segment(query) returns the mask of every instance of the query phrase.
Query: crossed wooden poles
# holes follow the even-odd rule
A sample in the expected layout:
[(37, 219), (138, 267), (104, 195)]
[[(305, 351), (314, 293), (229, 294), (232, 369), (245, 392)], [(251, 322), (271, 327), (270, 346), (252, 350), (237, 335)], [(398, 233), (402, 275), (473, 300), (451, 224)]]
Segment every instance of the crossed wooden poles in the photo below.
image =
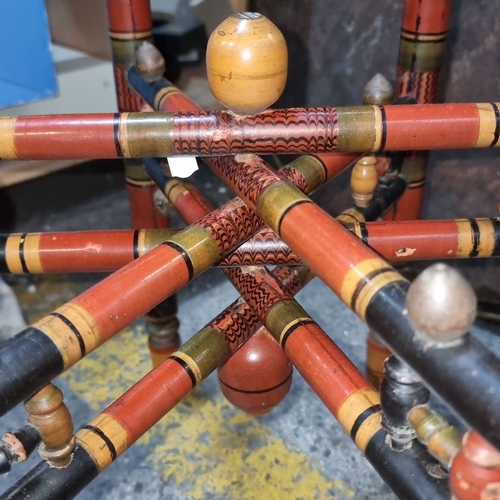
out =
[[(296, 167), (276, 173), (257, 157), (249, 155), (242, 158), (220, 157), (207, 159), (213, 170), (223, 178), (240, 197), (202, 218), (186, 229), (174, 235), (78, 297), (36, 323), (2, 346), (0, 351), (2, 414), (26, 398), (208, 267), (221, 261), (234, 248), (261, 228), (264, 221), (341, 299), (382, 336), (387, 345), (411, 366), (465, 419), (493, 443), (498, 445), (498, 425), (494, 417), (500, 410), (500, 397), (489, 388), (500, 387), (497, 359), (468, 334), (461, 344), (442, 348), (427, 348), (417, 340), (404, 312), (407, 281), (360, 240), (309, 200), (294, 184), (308, 192), (341, 169), (332, 155), (330, 164), (315, 158), (296, 163)], [(70, 475), (73, 469), (81, 487), (128, 447), (179, 399), (206, 375), (202, 362), (183, 348), (148, 376), (77, 435), (76, 460), (62, 472), (43, 464), (35, 475)], [(395, 480), (386, 477), (388, 469), (380, 465), (384, 430), (375, 416), (379, 412), (377, 395), (354, 369), (350, 367), (346, 383), (349, 388), (343, 397), (330, 389), (322, 393), (317, 380), (304, 374), (356, 442), (391, 485)], [(304, 335), (315, 338), (321, 352), (332, 354), (336, 349), (324, 334), (312, 333), (318, 328), (299, 306), (290, 306), (291, 295), (278, 295), (274, 302), (258, 300), (261, 295), (250, 292), (257, 286), (264, 286), (268, 279), (236, 269), (230, 272), (239, 283), (239, 289), (257, 312), (264, 324), (283, 346), (300, 369), (302, 355), (295, 355), (291, 345), (301, 346), (300, 338)], [(157, 392), (141, 389), (143, 384), (168, 379), (178, 387), (184, 387), (174, 401), (164, 398), (154, 413), (150, 410), (156, 405), (148, 397)], [(351, 366), (342, 354), (333, 356), (342, 367)], [(472, 380), (466, 373), (474, 368), (481, 374)], [(109, 303), (105, 298), (119, 293), (120, 301)], [(341, 410), (347, 400), (353, 410), (344, 415)], [(291, 314), (283, 314), (283, 304), (288, 304)], [(34, 483), (31, 475), (24, 490)], [(137, 408), (138, 415), (130, 413), (130, 408)], [(149, 402), (147, 413), (144, 404), (146, 398)], [(269, 290), (279, 291), (274, 283)], [(329, 398), (341, 398), (332, 403)], [(97, 460), (98, 470), (92, 468)], [(163, 106), (170, 102), (164, 98)]]
[[(137, 158), (187, 154), (203, 155), (207, 164), (239, 196), (213, 212), (199, 193), (175, 180), (165, 185), (168, 196), (190, 226), (182, 231), (159, 229), (96, 233), (45, 235), (39, 234), (5, 235), (0, 238), (0, 270), (11, 272), (50, 272), (75, 269), (67, 251), (76, 248), (87, 260), (88, 270), (118, 270), (103, 281), (35, 323), (0, 347), (0, 414), (4, 414), (96, 348), (212, 265), (222, 265), (242, 297), (76, 434), (76, 446), (71, 463), (61, 470), (43, 462), (1, 498), (23, 498), (28, 494), (72, 498), (260, 328), (267, 328), (314, 390), (391, 488), (403, 498), (446, 498), (446, 487), (426, 475), (426, 450), (419, 446), (397, 453), (386, 446), (386, 430), (381, 426), (379, 395), (307, 313), (292, 298), (313, 274), (321, 278), (369, 327), (474, 429), (498, 448), (500, 444), (500, 361), (468, 333), (457, 343), (436, 346), (422, 341), (408, 320), (405, 301), (409, 283), (375, 251), (392, 260), (427, 257), (482, 257), (498, 255), (498, 220), (492, 219), (422, 222), (388, 225), (356, 223), (347, 229), (312, 202), (306, 195), (345, 169), (357, 157), (352, 154), (330, 154), (334, 151), (353, 153), (393, 150), (496, 146), (500, 133), (499, 111), (496, 104), (418, 105), (302, 110), (277, 110), (239, 119), (228, 113), (204, 113), (168, 81), (147, 82), (133, 69), (127, 74), (131, 84), (156, 112), (106, 115), (0, 118), (0, 158)], [(253, 153), (278, 152), (320, 153), (304, 156), (277, 173)], [(270, 274), (260, 266), (266, 263), (294, 263), (296, 268), (279, 267)], [(89, 240), (105, 249), (99, 258), (89, 254)], [(126, 73), (119, 65), (121, 82), (126, 81)], [(422, 234), (435, 237), (422, 242)]]

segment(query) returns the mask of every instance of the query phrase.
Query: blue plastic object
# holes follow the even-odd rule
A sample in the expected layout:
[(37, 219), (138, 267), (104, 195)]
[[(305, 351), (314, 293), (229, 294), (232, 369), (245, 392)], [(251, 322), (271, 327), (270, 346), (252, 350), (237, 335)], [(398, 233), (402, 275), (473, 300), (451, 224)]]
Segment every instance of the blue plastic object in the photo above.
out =
[(0, 52), (0, 108), (8, 107), (51, 97), (57, 93), (57, 84), (55, 68), (52, 57), (50, 41), (50, 34), (44, 0), (0, 0), (0, 35), (1, 39)]

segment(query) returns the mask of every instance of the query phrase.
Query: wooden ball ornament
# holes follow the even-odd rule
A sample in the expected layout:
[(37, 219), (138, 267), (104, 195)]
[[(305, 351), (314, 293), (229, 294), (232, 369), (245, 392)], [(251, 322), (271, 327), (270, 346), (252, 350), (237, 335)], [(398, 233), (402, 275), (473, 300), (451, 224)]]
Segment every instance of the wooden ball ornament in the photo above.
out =
[(500, 452), (474, 431), (469, 431), (464, 436), (461, 449), (453, 460), (450, 472), (450, 486), (453, 500), (498, 500), (500, 497)]
[(283, 92), (287, 77), (288, 55), (285, 39), (280, 31), (270, 20), (258, 13), (246, 12), (232, 15), (220, 24), (211, 35), (207, 45), (206, 62), (209, 85), (215, 97), (237, 115), (254, 115), (260, 113), (275, 102)]
[(266, 330), (260, 330), (243, 345), (218, 371), (219, 382), (222, 392), (228, 401), (238, 408), (255, 417), (263, 416), (281, 402), (288, 393), (291, 386), (293, 368), (291, 362), (278, 344)]

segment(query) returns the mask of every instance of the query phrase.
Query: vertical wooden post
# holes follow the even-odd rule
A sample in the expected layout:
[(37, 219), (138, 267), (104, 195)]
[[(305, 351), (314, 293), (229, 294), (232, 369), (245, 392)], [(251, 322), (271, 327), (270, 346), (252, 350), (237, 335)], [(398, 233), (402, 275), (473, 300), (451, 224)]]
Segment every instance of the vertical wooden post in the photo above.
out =
[[(413, 96), (418, 104), (428, 104), (437, 102), (441, 68), (443, 59), (451, 9), (451, 0), (405, 0), (403, 13), (396, 82), (396, 97)], [(408, 188), (394, 208), (384, 219), (388, 220), (411, 220), (420, 218), (420, 214), (423, 201), (428, 155), (427, 151), (409, 153), (404, 160), (401, 171), (408, 183)]]
[[(146, 42), (152, 43), (152, 20), (149, 0), (133, 0), (125, 3), (118, 0), (107, 0), (109, 31), (111, 41), (118, 105), (119, 111), (141, 111), (150, 107), (128, 84), (127, 73), (128, 69), (135, 64), (136, 52)], [(155, 183), (148, 175), (141, 159), (125, 159), (125, 173), (129, 198), (133, 228), (140, 229), (166, 228), (171, 225), (168, 218), (160, 214), (155, 204), (154, 197), (157, 190)], [(177, 305), (176, 295), (173, 295), (160, 304), (146, 315), (146, 329), (148, 333), (148, 341), (153, 367), (179, 347), (180, 341), (178, 332)], [(163, 72), (159, 71), (158, 76), (162, 76)]]

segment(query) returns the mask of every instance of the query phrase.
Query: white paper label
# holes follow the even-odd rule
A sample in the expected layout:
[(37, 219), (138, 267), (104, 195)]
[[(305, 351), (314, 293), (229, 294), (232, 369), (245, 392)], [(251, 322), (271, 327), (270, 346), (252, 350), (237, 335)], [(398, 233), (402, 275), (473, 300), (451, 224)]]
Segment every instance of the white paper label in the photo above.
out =
[(178, 156), (176, 157), (171, 157), (167, 158), (171, 175), (173, 177), (186, 178), (193, 174), (194, 172), (198, 170), (198, 165), (195, 156)]

